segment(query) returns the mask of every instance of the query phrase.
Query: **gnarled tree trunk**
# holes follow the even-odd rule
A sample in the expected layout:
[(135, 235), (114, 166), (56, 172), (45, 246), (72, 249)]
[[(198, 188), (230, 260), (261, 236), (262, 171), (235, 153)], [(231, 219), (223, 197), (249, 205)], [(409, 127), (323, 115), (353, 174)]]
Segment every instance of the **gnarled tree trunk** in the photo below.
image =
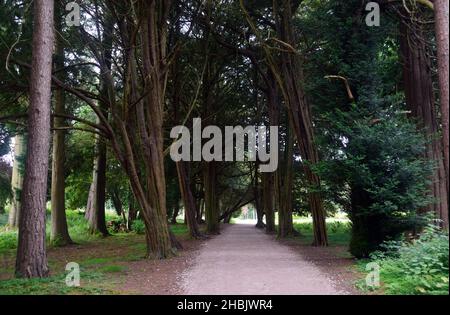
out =
[[(314, 232), (313, 246), (327, 246), (328, 242), (325, 219), (326, 215), (320, 194), (316, 191), (320, 189), (320, 180), (317, 174), (312, 171), (311, 166), (319, 162), (319, 155), (314, 140), (314, 131), (310, 106), (304, 94), (303, 86), (303, 72), (300, 57), (296, 51), (285, 51), (290, 49), (283, 46), (283, 51), (281, 54), (281, 68), (277, 69), (277, 65), (271, 65), (276, 72), (274, 74), (278, 79), (285, 103), (288, 109), (291, 126), (295, 134), (300, 151), (301, 156), (304, 162), (304, 170), (307, 180), (310, 185), (308, 195), (309, 203), (313, 218)], [(278, 7), (274, 1), (274, 12), (277, 17), (277, 31), (279, 39), (292, 47), (296, 47), (296, 39), (294, 33), (292, 18), (299, 3), (297, 0), (294, 7), (292, 0), (286, 0)]]

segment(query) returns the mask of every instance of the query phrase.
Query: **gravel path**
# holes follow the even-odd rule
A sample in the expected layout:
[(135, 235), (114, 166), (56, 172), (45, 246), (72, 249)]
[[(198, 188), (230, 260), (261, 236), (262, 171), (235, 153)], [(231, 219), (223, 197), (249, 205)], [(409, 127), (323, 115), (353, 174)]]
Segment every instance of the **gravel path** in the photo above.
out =
[(201, 248), (193, 266), (183, 274), (183, 283), (184, 293), (190, 295), (296, 295), (330, 295), (345, 294), (334, 287), (330, 279), (316, 267), (286, 246), (278, 243), (272, 237), (257, 229), (252, 225), (232, 225), (223, 230), (222, 234), (205, 243)]

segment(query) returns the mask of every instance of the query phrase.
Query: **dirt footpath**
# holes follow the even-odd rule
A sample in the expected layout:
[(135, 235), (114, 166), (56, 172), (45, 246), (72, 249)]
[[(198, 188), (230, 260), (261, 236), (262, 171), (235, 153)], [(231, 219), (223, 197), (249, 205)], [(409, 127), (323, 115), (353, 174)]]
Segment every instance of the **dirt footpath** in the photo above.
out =
[(336, 288), (333, 282), (318, 268), (288, 247), (277, 242), (272, 237), (257, 229), (252, 225), (237, 225), (227, 227), (222, 234), (203, 244), (193, 264), (183, 275), (183, 293), (191, 295), (278, 295), (282, 294), (291, 295), (335, 295), (347, 293)]

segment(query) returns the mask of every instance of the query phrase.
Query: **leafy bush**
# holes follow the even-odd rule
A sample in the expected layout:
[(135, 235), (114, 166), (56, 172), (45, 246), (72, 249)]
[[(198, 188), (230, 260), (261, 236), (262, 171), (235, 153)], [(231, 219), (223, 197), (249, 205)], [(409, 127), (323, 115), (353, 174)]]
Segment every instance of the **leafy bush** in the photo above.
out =
[(145, 225), (143, 221), (138, 219), (138, 220), (133, 221), (132, 226), (132, 231), (136, 232), (135, 233), (140, 235), (145, 234)]
[(424, 294), (437, 295), (448, 294), (449, 286), (449, 235), (440, 231), (431, 225), (422, 234), (419, 239), (409, 242), (387, 242), (383, 244), (384, 250), (375, 252), (370, 257), (380, 265), (381, 275), (381, 280), (385, 287), (386, 294)]
[(350, 244), (350, 251), (356, 258), (366, 258), (385, 241), (397, 239), (403, 232), (420, 228), (426, 224), (425, 218), (417, 214), (417, 210), (426, 206), (432, 201), (427, 194), (429, 187), (429, 183), (427, 179), (432, 172), (432, 164), (422, 158), (425, 147), (425, 138), (416, 130), (416, 126), (394, 110), (379, 110), (375, 114), (369, 113), (352, 105), (352, 110), (347, 112), (335, 111), (335, 118), (338, 132), (345, 136), (346, 140), (341, 140), (340, 153), (332, 160), (323, 162), (318, 168), (319, 174), (328, 181), (331, 190), (339, 191), (339, 187), (347, 187), (346, 198), (335, 201), (341, 204), (348, 213), (352, 223), (352, 238)]

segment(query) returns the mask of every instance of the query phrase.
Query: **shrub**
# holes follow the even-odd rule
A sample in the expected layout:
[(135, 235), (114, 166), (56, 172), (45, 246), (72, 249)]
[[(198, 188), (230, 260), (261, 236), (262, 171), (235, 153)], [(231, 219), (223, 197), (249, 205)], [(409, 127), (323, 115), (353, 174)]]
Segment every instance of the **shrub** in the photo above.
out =
[(434, 295), (448, 294), (449, 286), (449, 239), (448, 234), (440, 231), (433, 226), (429, 226), (418, 239), (411, 242), (387, 242), (383, 244), (383, 251), (374, 252), (370, 258), (380, 265), (381, 275), (381, 280), (385, 287), (386, 294), (430, 294)]
[(138, 219), (134, 221), (133, 220), (132, 227), (132, 231), (136, 232), (135, 233), (140, 235), (145, 234), (145, 225), (143, 221)]
[(330, 186), (331, 190), (338, 191), (346, 187), (345, 197), (337, 200), (348, 213), (352, 223), (352, 236), (350, 244), (350, 251), (356, 258), (366, 258), (385, 241), (398, 239), (405, 231), (421, 229), (427, 221), (416, 213), (420, 209), (426, 207), (431, 201), (428, 194), (429, 186), (429, 176), (432, 172), (432, 164), (424, 159), (425, 139), (416, 129), (415, 125), (394, 110), (379, 110), (375, 114), (367, 113), (363, 109), (353, 108), (348, 112), (343, 112), (336, 110), (334, 118), (338, 125), (339, 134), (345, 135), (345, 141), (341, 139), (340, 153), (333, 159), (323, 162), (318, 168), (318, 172)]

